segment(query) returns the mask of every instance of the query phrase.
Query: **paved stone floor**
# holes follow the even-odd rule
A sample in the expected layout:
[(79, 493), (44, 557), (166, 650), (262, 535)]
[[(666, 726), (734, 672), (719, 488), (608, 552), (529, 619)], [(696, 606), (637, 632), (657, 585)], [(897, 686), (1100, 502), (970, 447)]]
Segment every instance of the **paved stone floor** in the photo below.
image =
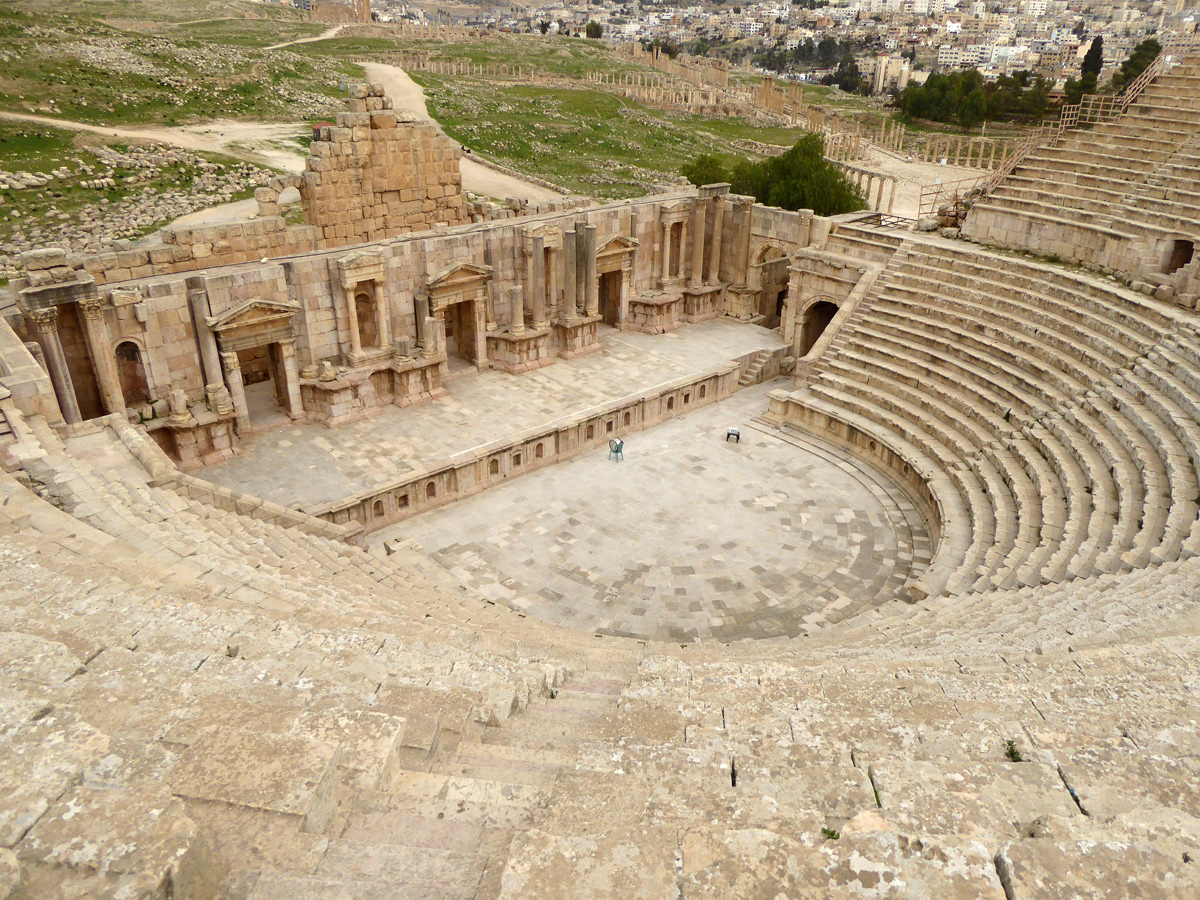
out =
[[(597, 632), (675, 641), (756, 639), (796, 635), (893, 599), (912, 574), (922, 571), (930, 558), (930, 544), (917, 510), (881, 475), (835, 450), (794, 433), (753, 422), (767, 408), (766, 391), (786, 384), (778, 379), (625, 439), (626, 460), (612, 461), (602, 448), (372, 534), (372, 544), (400, 537), (414, 539), (432, 557), (479, 594), (548, 621)], [(737, 425), (743, 430), (741, 443), (724, 441), (727, 427)]]
[(334, 429), (313, 423), (294, 424), (248, 438), (239, 457), (194, 473), (214, 483), (291, 506), (313, 506), (337, 500), (378, 484), (385, 484), (471, 448), (689, 375), (702, 373), (756, 351), (783, 346), (783, 340), (773, 331), (727, 319), (715, 319), (659, 336), (602, 330), (602, 351), (569, 362), (560, 360), (548, 367), (517, 376), (491, 371), (455, 379), (448, 386), (450, 395), (433, 402), (406, 408), (390, 407), (371, 419)]

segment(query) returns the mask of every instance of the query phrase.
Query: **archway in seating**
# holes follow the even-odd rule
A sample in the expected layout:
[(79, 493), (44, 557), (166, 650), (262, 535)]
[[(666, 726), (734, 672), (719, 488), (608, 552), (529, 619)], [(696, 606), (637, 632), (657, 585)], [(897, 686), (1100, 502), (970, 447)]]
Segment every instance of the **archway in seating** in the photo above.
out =
[(818, 300), (805, 310), (802, 322), (800, 351), (802, 356), (806, 356), (821, 337), (838, 312), (838, 306), (827, 300)]

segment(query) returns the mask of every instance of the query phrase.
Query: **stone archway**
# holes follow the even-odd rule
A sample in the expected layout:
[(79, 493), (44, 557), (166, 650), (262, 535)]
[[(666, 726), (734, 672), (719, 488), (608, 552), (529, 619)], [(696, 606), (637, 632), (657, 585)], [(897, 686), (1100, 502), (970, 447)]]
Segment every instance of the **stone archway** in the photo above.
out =
[(788, 289), (790, 259), (788, 249), (776, 241), (765, 241), (755, 249), (748, 275), (748, 286), (755, 291), (755, 312), (766, 328), (777, 328), (780, 324)]
[(127, 404), (148, 403), (151, 399), (148, 380), (141, 349), (136, 343), (130, 340), (123, 340), (116, 346), (114, 351), (117, 363), (118, 377), (124, 399)]
[(839, 310), (839, 304), (830, 297), (813, 297), (807, 305), (798, 313), (797, 328), (800, 336), (799, 349), (800, 356), (807, 356), (822, 336), (833, 320)]

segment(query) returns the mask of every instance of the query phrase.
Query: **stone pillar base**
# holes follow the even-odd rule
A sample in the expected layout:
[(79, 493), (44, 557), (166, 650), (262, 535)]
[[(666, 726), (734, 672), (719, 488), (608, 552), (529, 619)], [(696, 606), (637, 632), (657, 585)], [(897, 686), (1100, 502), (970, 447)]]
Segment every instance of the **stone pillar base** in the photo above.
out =
[(558, 356), (565, 359), (572, 359), (592, 353), (602, 349), (598, 339), (598, 324), (602, 318), (598, 316), (592, 317), (580, 317), (560, 320), (554, 324), (555, 344), (559, 347)]
[(720, 302), (723, 289), (719, 284), (686, 289), (683, 294), (684, 308), (684, 320), (692, 324), (715, 318), (720, 314), (721, 306)]

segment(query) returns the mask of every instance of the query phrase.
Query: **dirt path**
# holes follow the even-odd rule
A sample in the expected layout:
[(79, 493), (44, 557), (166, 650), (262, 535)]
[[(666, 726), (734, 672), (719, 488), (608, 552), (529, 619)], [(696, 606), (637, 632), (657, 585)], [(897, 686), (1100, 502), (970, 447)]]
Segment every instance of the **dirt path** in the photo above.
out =
[[(464, 189), (499, 200), (511, 197), (522, 198), (532, 202), (539, 202), (564, 196), (557, 192), (497, 171), (464, 156), (460, 165)], [(365, 63), (364, 68), (370, 81), (383, 83), (386, 95), (392, 99), (395, 109), (409, 113), (420, 120), (437, 123), (429, 116), (423, 89), (418, 85), (400, 67), (374, 63)]]
[(330, 39), (337, 36), (346, 26), (344, 25), (336, 25), (316, 36), (292, 40), (264, 47), (263, 50), (275, 50), (298, 44), (312, 43)]
[(97, 125), (38, 115), (0, 111), (0, 118), (125, 139), (156, 142), (197, 151), (217, 152), (245, 161), (291, 172), (303, 172), (305, 148), (295, 139), (308, 127), (302, 123), (263, 123), (221, 120), (195, 125), (168, 128)]

